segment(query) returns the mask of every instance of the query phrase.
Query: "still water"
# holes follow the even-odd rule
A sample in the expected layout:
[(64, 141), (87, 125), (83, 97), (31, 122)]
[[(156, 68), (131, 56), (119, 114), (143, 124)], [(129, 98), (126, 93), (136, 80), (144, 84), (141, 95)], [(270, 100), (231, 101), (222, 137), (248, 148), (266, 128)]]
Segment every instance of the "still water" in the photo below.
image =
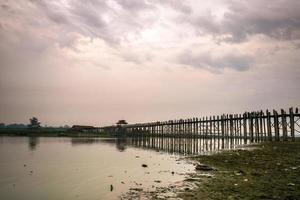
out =
[[(219, 149), (228, 148), (233, 148), (241, 144), (240, 142), (229, 142), (209, 140), (200, 140), (172, 138), (125, 138), (121, 139), (87, 138), (73, 138), (19, 137), (0, 137), (0, 199), (11, 200), (28, 199), (33, 200), (62, 199), (66, 200), (81, 199), (91, 200), (108, 199), (120, 199), (120, 195), (124, 194), (134, 188), (140, 188), (146, 191), (151, 191), (158, 187), (166, 187), (171, 184), (178, 183), (184, 180), (186, 173), (190, 173), (194, 172), (194, 167), (192, 163), (188, 163), (185, 159), (180, 159), (183, 155), (192, 154), (206, 154)], [(148, 167), (141, 167), (144, 163)]]
[[(131, 188), (142, 188), (145, 190), (152, 190), (159, 186), (164, 186), (184, 179), (183, 173), (193, 171), (194, 167), (182, 160), (178, 162), (179, 155), (170, 155), (165, 153), (127, 146), (125, 139), (73, 138), (37, 138), (15, 137), (0, 137), (0, 199), (10, 200), (27, 199), (33, 200), (60, 199), (84, 199), (88, 200), (101, 199), (118, 199), (121, 194), (127, 192)], [(148, 165), (148, 167), (142, 167), (142, 163)], [(113, 187), (111, 192), (111, 184)]]

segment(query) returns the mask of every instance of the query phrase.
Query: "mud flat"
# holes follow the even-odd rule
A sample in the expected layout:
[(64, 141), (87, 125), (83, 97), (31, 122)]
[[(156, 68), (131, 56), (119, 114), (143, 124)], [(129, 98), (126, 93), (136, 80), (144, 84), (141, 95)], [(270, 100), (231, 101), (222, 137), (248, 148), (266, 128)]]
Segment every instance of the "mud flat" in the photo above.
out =
[(227, 150), (211, 155), (204, 155), (186, 158), (195, 164), (196, 173), (186, 174), (186, 179), (182, 182), (178, 182), (168, 187), (162, 187), (150, 192), (144, 191), (138, 191), (132, 190), (124, 199), (217, 199), (270, 199), (300, 199), (300, 141), (298, 140), (295, 142), (277, 142), (256, 144), (248, 145), (245, 149)]
[[(212, 176), (203, 177), (196, 180), (185, 180), (194, 183), (197, 187), (188, 191), (181, 192), (178, 196), (183, 199), (300, 199), (300, 141), (298, 140), (295, 142), (280, 142), (266, 143), (251, 145), (251, 149), (227, 151), (208, 156), (201, 156), (190, 158), (193, 160), (211, 167), (214, 169), (207, 172)], [(199, 170), (195, 176), (203, 174), (203, 171)]]

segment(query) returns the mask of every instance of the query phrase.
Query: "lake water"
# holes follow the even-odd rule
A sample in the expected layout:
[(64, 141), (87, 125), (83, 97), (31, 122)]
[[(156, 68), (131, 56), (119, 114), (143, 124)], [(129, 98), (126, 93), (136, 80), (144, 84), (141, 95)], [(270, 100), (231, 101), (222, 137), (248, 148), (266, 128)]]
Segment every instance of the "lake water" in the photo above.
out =
[[(206, 154), (224, 148), (232, 148), (243, 143), (241, 142), (205, 140), (159, 138), (131, 138), (123, 139), (85, 138), (8, 137), (0, 137), (0, 191), (1, 199), (10, 200), (28, 199), (33, 200), (62, 199), (66, 200), (71, 199), (99, 200), (100, 199), (120, 199), (120, 195), (130, 191), (130, 188), (141, 188), (145, 191), (151, 191), (158, 187), (164, 187), (184, 180), (185, 174), (194, 172), (194, 165), (188, 162), (184, 159), (180, 159), (183, 155), (192, 154)], [(148, 167), (141, 167), (144, 163)]]

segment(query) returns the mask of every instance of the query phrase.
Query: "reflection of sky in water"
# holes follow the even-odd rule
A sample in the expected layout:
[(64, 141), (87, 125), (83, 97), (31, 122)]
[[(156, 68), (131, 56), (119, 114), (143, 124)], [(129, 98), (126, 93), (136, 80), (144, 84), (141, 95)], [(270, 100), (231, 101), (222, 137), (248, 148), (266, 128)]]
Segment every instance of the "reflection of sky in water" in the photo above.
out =
[[(178, 161), (179, 156), (171, 155), (151, 150), (147, 151), (143, 148), (136, 148), (132, 139), (68, 138), (22, 137), (0, 137), (0, 189), (1, 199), (73, 199), (77, 198), (82, 199), (115, 199), (122, 193), (126, 192), (132, 187), (140, 187), (146, 190), (154, 190), (156, 186), (166, 186), (170, 184), (184, 179), (183, 173), (189, 172), (193, 172), (194, 166), (183, 161)], [(113, 185), (114, 190), (110, 193), (110, 185)], [(141, 164), (147, 164), (149, 167), (143, 168)], [(162, 183), (155, 183), (158, 179)]]

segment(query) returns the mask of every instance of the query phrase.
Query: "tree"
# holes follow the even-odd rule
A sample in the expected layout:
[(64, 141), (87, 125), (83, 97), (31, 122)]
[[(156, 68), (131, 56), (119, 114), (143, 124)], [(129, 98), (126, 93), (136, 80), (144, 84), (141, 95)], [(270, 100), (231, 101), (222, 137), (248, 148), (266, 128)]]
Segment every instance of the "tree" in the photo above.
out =
[(27, 126), (30, 128), (40, 128), (40, 124), (41, 124), (36, 117), (32, 117), (32, 118), (28, 120), (30, 120), (30, 124)]
[(0, 123), (0, 127), (1, 129), (6, 127), (4, 123)]

